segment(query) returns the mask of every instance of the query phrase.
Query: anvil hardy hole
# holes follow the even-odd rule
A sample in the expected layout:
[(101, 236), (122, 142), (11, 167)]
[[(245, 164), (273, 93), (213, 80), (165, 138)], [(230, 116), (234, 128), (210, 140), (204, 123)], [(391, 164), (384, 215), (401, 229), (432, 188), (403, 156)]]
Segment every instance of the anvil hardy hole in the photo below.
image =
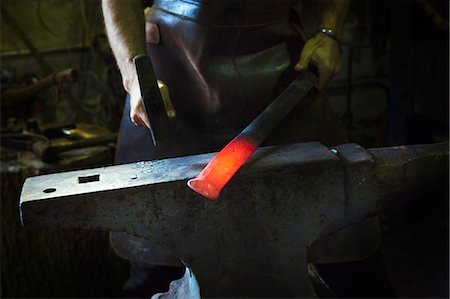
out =
[(99, 178), (99, 174), (94, 175), (86, 176), (82, 177), (78, 177), (78, 180), (79, 184), (87, 183), (92, 182), (98, 181), (100, 180)]
[(56, 191), (56, 189), (54, 188), (48, 188), (42, 191), (45, 193), (51, 193)]

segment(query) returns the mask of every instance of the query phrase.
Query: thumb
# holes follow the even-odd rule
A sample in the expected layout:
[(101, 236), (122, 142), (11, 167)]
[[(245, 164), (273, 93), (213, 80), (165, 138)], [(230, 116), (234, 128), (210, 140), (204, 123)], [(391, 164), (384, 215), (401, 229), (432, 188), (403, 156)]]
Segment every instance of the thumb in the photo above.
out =
[(140, 119), (145, 125), (147, 128), (151, 129), (150, 124), (150, 123), (146, 110), (144, 103), (142, 98), (140, 97), (138, 101), (139, 101), (138, 104), (136, 111)]
[(311, 60), (312, 52), (307, 49), (304, 48), (301, 53), (300, 58), (298, 62), (295, 66), (294, 69), (297, 71), (305, 71), (308, 67), (310, 60)]

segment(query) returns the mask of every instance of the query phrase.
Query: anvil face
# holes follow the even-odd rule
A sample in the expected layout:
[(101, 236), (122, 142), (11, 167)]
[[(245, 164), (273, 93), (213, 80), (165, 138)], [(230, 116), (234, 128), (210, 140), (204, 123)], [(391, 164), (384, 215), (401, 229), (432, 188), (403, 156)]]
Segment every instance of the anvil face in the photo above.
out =
[[(215, 154), (208, 154), (148, 162), (143, 162), (86, 170), (47, 175), (26, 179), (21, 196), (21, 213), (23, 226), (39, 227), (82, 228), (126, 232), (155, 242), (178, 257), (197, 274), (203, 297), (315, 297), (308, 275), (306, 259), (308, 246), (318, 237), (355, 219), (376, 212), (377, 204), (377, 188), (375, 180), (374, 160), (369, 152), (357, 145), (344, 145), (336, 147), (336, 154), (326, 147), (318, 143), (304, 143), (285, 146), (261, 148), (223, 191), (219, 201), (209, 201), (186, 187), (186, 181), (196, 176)], [(383, 173), (390, 167), (395, 167), (398, 172), (410, 162), (419, 168), (422, 155), (439, 166), (448, 156), (448, 146), (431, 149), (439, 153), (432, 156), (413, 152), (417, 159), (404, 158), (405, 163), (394, 163), (385, 157), (381, 160)], [(401, 179), (413, 180), (412, 175)]]

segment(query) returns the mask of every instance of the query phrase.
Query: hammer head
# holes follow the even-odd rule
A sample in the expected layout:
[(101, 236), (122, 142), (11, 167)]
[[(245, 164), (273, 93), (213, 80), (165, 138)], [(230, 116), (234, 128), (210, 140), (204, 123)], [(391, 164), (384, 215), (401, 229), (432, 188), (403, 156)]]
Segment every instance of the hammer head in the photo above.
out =
[(172, 134), (169, 121), (163, 100), (154, 72), (150, 57), (143, 55), (138, 55), (133, 60), (136, 68), (140, 89), (141, 95), (150, 123), (150, 130), (152, 139), (154, 146), (163, 141), (170, 141)]

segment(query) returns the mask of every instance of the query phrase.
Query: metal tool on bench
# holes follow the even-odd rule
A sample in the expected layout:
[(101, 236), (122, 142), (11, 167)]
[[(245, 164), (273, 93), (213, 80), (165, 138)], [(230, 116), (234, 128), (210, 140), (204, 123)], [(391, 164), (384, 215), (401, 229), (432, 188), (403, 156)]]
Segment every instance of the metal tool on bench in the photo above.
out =
[(315, 84), (318, 78), (315, 70), (302, 72), (271, 104), (270, 104), (237, 136), (230, 142), (214, 157), (197, 177), (187, 182), (188, 186), (198, 193), (212, 200), (217, 199), (221, 191), (233, 176), (255, 151), (258, 146), (262, 143), (279, 123), (305, 96)]
[(28, 86), (21, 89), (9, 89), (1, 92), (0, 96), (0, 100), (2, 108), (10, 108), (16, 105), (22, 105), (33, 96), (38, 93), (52, 86), (60, 84), (67, 82), (73, 82), (77, 80), (79, 74), (76, 69), (70, 68), (51, 74)]
[(174, 111), (169, 99), (164, 100), (156, 79), (150, 57), (145, 55), (138, 55), (133, 59), (136, 69), (143, 103), (150, 122), (150, 130), (153, 143), (155, 147), (161, 142), (169, 142), (172, 138), (172, 133), (168, 116), (174, 113)]
[(51, 144), (47, 142), (40, 140), (33, 143), (31, 147), (32, 152), (39, 156), (43, 161), (48, 162), (54, 162), (58, 160), (60, 154), (67, 151), (71, 150), (84, 148), (89, 147), (105, 145), (112, 142), (116, 141), (118, 134), (116, 133), (110, 133), (95, 137), (76, 140), (67, 141), (57, 144)]
[[(104, 145), (116, 141), (118, 134), (97, 130), (99, 131), (83, 129), (84, 128), (89, 128), (89, 126), (81, 123), (80, 128), (69, 128), (59, 127), (49, 131), (48, 128), (46, 133), (50, 135), (54, 135), (58, 134), (60, 138), (64, 134), (75, 135), (71, 138), (78, 138), (74, 140), (66, 140), (60, 139), (56, 141), (48, 139), (51, 137), (39, 134), (30, 133), (0, 134), (0, 140), (3, 147), (11, 148), (17, 150), (24, 150), (31, 151), (45, 162), (53, 163), (57, 161), (61, 153), (71, 150)], [(95, 129), (96, 125), (91, 127)]]
[(200, 196), (184, 186), (186, 181), (196, 176), (214, 155), (213, 153), (154, 161), (143, 162), (33, 177), (25, 180), (20, 199), (21, 224), (30, 228), (80, 228), (111, 231), (123, 231), (155, 242), (178, 257), (192, 269), (198, 278), (202, 296), (209, 297), (316, 297), (307, 270), (307, 249), (317, 240), (340, 228), (375, 214), (381, 209), (402, 201), (411, 200), (448, 183), (448, 143), (365, 149), (355, 144), (340, 145), (331, 149), (316, 142), (259, 148), (222, 194), (222, 201), (199, 200)]

